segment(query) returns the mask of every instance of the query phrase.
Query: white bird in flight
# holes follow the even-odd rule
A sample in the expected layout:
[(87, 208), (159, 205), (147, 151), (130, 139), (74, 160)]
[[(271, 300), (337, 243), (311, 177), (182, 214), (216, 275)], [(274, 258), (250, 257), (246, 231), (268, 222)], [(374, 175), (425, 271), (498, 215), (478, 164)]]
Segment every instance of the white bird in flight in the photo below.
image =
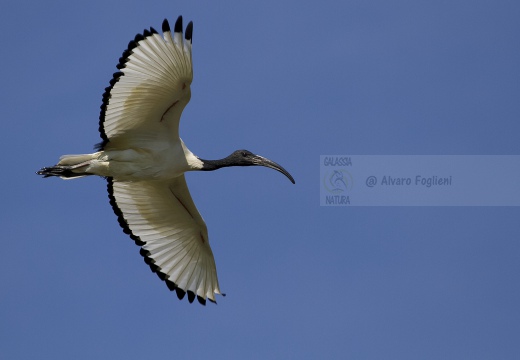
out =
[(207, 228), (190, 195), (184, 175), (186, 171), (210, 171), (229, 166), (265, 166), (279, 171), (295, 183), (294, 179), (283, 167), (268, 159), (245, 150), (238, 150), (222, 160), (204, 160), (193, 154), (179, 137), (179, 123), (182, 111), (191, 98), (192, 66), (192, 21), (187, 25), (184, 40), (182, 34), (182, 16), (175, 23), (173, 35), (167, 20), (162, 23), (162, 36), (153, 28), (137, 35), (119, 60), (118, 69), (104, 93), (100, 116), (99, 129), (102, 142), (96, 146), (97, 153), (62, 156), (57, 165), (43, 168), (36, 173), (45, 177), (57, 176), (67, 180), (90, 175), (98, 175), (107, 178), (110, 203), (122, 228), (141, 248), (140, 253), (151, 268), (181, 300), (187, 293), (190, 304), (196, 298), (203, 305), (207, 299), (216, 303), (215, 294), (221, 294), (213, 254), (209, 244)]

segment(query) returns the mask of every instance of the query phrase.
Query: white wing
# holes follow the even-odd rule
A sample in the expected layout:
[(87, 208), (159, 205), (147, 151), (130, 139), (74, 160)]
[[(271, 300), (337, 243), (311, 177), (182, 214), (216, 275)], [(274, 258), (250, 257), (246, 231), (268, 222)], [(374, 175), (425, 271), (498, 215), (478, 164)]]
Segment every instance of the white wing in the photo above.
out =
[(169, 182), (155, 182), (151, 181), (133, 182), (119, 182), (108, 178), (108, 189), (110, 202), (125, 232), (129, 234), (138, 245), (142, 246), (141, 253), (151, 268), (168, 286), (172, 290), (176, 290), (177, 295), (181, 300), (187, 291), (189, 301), (193, 302), (195, 295), (200, 303), (205, 304), (207, 298), (215, 303), (215, 294), (220, 294), (215, 263), (208, 239), (207, 227), (195, 206), (189, 192), (184, 176), (184, 174)]
[(117, 67), (121, 70), (115, 73), (109, 87), (105, 89), (101, 109), (99, 127), (100, 134), (103, 141), (98, 146), (101, 150), (109, 143), (131, 131), (160, 130), (157, 126), (165, 126), (169, 128), (174, 139), (178, 138), (178, 127), (181, 114), (191, 96), (190, 86), (193, 76), (191, 54), (192, 22), (186, 27), (186, 40), (182, 35), (182, 17), (179, 17), (175, 25), (173, 37), (167, 19), (163, 23), (163, 36), (159, 35), (153, 28), (144, 31), (143, 35), (139, 34), (129, 43), (128, 48), (123, 54)]

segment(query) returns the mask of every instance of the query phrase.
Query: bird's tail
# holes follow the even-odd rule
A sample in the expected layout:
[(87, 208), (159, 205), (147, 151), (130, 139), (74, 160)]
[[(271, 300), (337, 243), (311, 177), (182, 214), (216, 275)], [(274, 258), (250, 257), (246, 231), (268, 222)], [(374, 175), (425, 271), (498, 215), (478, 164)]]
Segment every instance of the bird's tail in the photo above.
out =
[(36, 172), (38, 175), (42, 175), (44, 178), (49, 177), (57, 176), (63, 179), (73, 179), (85, 176), (94, 175), (86, 171), (91, 162), (94, 158), (94, 154), (83, 154), (79, 155), (65, 155), (61, 157), (57, 165), (49, 167), (45, 167)]

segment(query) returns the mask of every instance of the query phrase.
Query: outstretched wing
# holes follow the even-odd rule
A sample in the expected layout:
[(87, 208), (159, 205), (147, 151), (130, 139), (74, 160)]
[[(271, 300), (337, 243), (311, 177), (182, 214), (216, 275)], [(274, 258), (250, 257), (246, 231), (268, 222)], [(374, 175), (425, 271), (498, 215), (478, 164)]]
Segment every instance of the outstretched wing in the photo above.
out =
[(170, 290), (175, 290), (180, 300), (187, 292), (190, 304), (196, 297), (201, 304), (205, 304), (207, 298), (215, 303), (215, 294), (220, 294), (214, 258), (209, 243), (206, 225), (194, 204), (189, 191), (183, 174), (169, 182), (153, 182), (149, 181), (133, 182), (119, 182), (108, 178), (108, 191), (111, 204), (125, 233), (129, 234), (136, 244), (141, 246), (141, 254), (154, 272), (165, 282)]
[(143, 34), (139, 34), (131, 41), (121, 57), (117, 66), (121, 71), (114, 73), (110, 86), (105, 89), (100, 116), (99, 129), (102, 142), (97, 146), (102, 150), (111, 141), (123, 136), (128, 132), (154, 129), (158, 126), (166, 126), (172, 132), (172, 136), (178, 139), (178, 127), (181, 114), (191, 96), (190, 85), (193, 77), (191, 48), (193, 23), (188, 23), (184, 41), (182, 35), (182, 18), (180, 15), (175, 24), (173, 36), (167, 19), (162, 23), (163, 37), (154, 29), (144, 30)]

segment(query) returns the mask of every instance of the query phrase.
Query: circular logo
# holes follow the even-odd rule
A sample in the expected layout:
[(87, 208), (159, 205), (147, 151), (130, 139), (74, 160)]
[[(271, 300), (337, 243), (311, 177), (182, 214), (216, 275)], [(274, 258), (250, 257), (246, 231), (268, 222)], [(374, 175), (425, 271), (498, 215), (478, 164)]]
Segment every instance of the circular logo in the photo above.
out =
[(323, 177), (323, 184), (325, 189), (330, 193), (336, 194), (340, 194), (345, 192), (351, 189), (353, 185), (353, 179), (350, 173), (343, 169), (334, 169), (326, 172)]

